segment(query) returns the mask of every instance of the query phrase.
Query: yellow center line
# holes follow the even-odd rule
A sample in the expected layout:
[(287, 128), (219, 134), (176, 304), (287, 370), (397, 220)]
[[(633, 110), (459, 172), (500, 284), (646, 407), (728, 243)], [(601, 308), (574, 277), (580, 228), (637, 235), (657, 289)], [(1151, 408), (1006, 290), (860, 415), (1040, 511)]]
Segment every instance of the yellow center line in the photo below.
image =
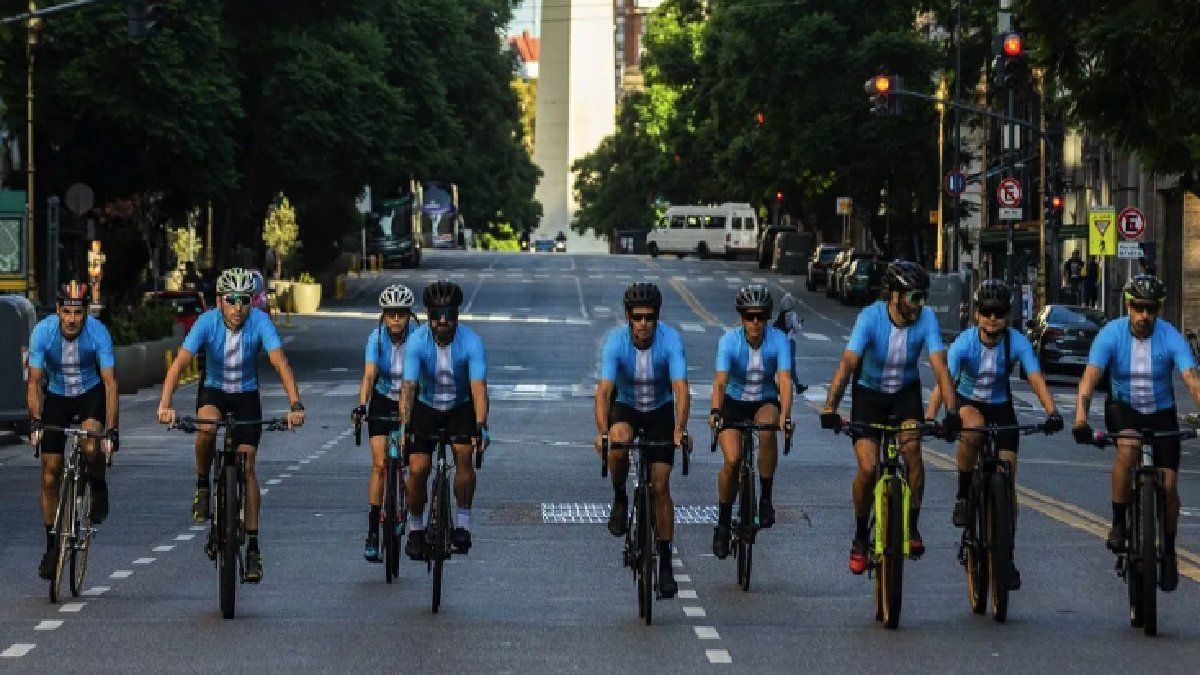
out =
[(716, 316), (703, 307), (696, 297), (683, 284), (680, 280), (672, 278), (669, 282), (671, 286), (682, 298), (697, 316), (711, 326), (722, 328), (725, 327)]

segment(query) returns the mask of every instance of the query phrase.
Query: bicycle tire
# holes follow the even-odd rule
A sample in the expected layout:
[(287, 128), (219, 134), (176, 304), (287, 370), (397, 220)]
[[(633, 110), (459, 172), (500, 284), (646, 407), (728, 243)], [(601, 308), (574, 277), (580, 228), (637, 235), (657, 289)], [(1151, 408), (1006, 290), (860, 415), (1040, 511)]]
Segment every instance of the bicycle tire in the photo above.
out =
[(1153, 475), (1144, 475), (1138, 478), (1141, 483), (1139, 491), (1139, 521), (1136, 554), (1138, 559), (1135, 564), (1141, 568), (1140, 587), (1144, 635), (1155, 636), (1157, 632), (1157, 590), (1158, 552), (1160, 521), (1158, 503), (1158, 484)]
[(218, 507), (221, 521), (218, 528), (220, 549), (218, 554), (220, 607), (223, 618), (234, 619), (236, 604), (236, 591), (238, 572), (238, 560), (240, 549), (238, 542), (238, 521), (240, 513), (240, 506), (238, 498), (238, 466), (232, 463), (222, 467), (222, 474)]
[(62, 578), (66, 560), (72, 545), (70, 531), (74, 520), (75, 492), (75, 471), (66, 471), (60, 483), (59, 507), (57, 513), (56, 563), (50, 582), (49, 594), (51, 603), (57, 603), (62, 595)]
[(1009, 594), (1009, 583), (1012, 567), (1013, 535), (1013, 512), (1011, 498), (1011, 491), (1006, 474), (998, 472), (992, 475), (989, 482), (988, 547), (988, 563), (993, 620), (1001, 624), (1006, 620)]
[(749, 590), (753, 558), (754, 530), (757, 521), (754, 483), (752, 473), (747, 467), (743, 466), (741, 485), (739, 491), (739, 533), (736, 553), (737, 563), (738, 584), (745, 593)]
[[(382, 530), (380, 540), (384, 560), (385, 582), (391, 584), (396, 575), (396, 558), (398, 551), (395, 541), (397, 511), (396, 506), (396, 473), (393, 459), (389, 458), (385, 460), (385, 490), (383, 507)], [(377, 523), (375, 527), (381, 527)]]
[(972, 484), (969, 500), (970, 511), (964, 537), (966, 556), (965, 564), (967, 580), (968, 601), (973, 613), (979, 615), (986, 614), (988, 601), (988, 564), (982, 540), (986, 529), (988, 506), (981, 479), (978, 474)]
[(399, 578), (399, 567), (403, 551), (403, 539), (406, 529), (408, 514), (405, 478), (398, 459), (396, 463), (397, 489), (396, 493), (397, 511), (397, 520), (395, 532), (391, 539), (393, 550), (391, 558), (392, 575), (394, 579)]
[(1128, 593), (1130, 626), (1137, 628), (1142, 628), (1144, 621), (1142, 602), (1142, 589), (1140, 571), (1136, 558), (1135, 547), (1139, 537), (1140, 519), (1140, 487), (1135, 486), (1132, 495), (1133, 499), (1129, 505), (1127, 513), (1127, 530), (1129, 538), (1124, 551), (1120, 554), (1119, 565), (1123, 565), (1125, 579)]
[(904, 543), (906, 532), (903, 509), (904, 505), (902, 481), (897, 477), (892, 477), (886, 480), (885, 491), (885, 506), (886, 518), (884, 522), (885, 539), (880, 570), (882, 580), (883, 622), (887, 629), (896, 629), (899, 624), (902, 606)]
[(83, 583), (86, 575), (88, 555), (90, 547), (92, 522), (90, 514), (92, 501), (92, 491), (90, 482), (85, 477), (83, 481), (83, 497), (76, 499), (76, 511), (75, 515), (77, 536), (71, 556), (70, 567), (70, 588), (73, 597), (78, 597), (83, 589)]
[(641, 512), (639, 516), (640, 524), (639, 546), (642, 550), (640, 577), (639, 582), (641, 586), (644, 609), (643, 619), (646, 625), (652, 625), (653, 606), (656, 588), (655, 575), (656, 551), (655, 547), (653, 522), (654, 514), (652, 506), (651, 491), (648, 485), (642, 485), (639, 503)]
[(432, 560), (433, 583), (432, 594), (432, 613), (437, 613), (440, 608), (443, 582), (444, 566), (449, 537), (449, 488), (447, 479), (444, 473), (439, 474), (435, 482), (436, 488), (435, 503), (438, 514), (437, 522), (434, 528), (435, 533), (433, 547), (428, 547)]

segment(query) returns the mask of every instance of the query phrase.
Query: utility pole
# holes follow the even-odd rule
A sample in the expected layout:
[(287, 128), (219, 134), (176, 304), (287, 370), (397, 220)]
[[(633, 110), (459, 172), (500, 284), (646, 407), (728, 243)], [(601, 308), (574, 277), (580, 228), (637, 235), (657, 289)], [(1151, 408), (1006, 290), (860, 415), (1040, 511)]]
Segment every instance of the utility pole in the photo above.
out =
[[(1047, 235), (1046, 208), (1041, 208), (1039, 212), (1039, 235), (1037, 293), (1037, 302), (1036, 307), (1043, 307), (1048, 303), (1047, 282), (1048, 274), (1047, 249), (1046, 245)], [(1048, 145), (1045, 134), (1041, 134), (1039, 141), (1039, 202), (1044, 205), (1051, 196), (1047, 188), (1047, 151)], [(1033, 72), (1038, 93), (1039, 109), (1039, 128), (1046, 129), (1045, 95), (1045, 79), (1046, 73), (1043, 68), (1037, 67)]]
[[(955, 51), (954, 88), (954, 104), (952, 117), (953, 131), (953, 142), (951, 164), (954, 170), (961, 170), (959, 153), (961, 144), (960, 125), (961, 77), (962, 73), (961, 56), (961, 8), (962, 0), (958, 0), (955, 5), (956, 13), (954, 33)], [(952, 269), (958, 270), (959, 247), (958, 232), (961, 192), (954, 195), (950, 221), (950, 264)]]
[[(34, 304), (40, 303), (35, 268), (36, 259), (35, 254), (35, 169), (36, 157), (34, 141), (34, 48), (37, 42), (37, 34), (42, 20), (36, 16), (30, 16), (26, 22), (27, 32), (26, 50), (27, 64), (27, 89), (26, 93), (27, 113), (27, 154), (26, 161), (27, 183), (27, 224), (28, 236), (27, 259), (27, 297)], [(30, 0), (28, 6), (31, 15), (37, 11), (36, 1)]]
[(937, 94), (939, 101), (936, 105), (938, 113), (938, 160), (937, 185), (936, 260), (936, 268), (941, 273), (947, 272), (944, 247), (945, 233), (943, 194), (942, 182), (945, 173), (944, 164), (945, 120), (946, 105), (945, 101), (948, 95), (948, 88), (946, 78), (944, 74), (940, 77)]

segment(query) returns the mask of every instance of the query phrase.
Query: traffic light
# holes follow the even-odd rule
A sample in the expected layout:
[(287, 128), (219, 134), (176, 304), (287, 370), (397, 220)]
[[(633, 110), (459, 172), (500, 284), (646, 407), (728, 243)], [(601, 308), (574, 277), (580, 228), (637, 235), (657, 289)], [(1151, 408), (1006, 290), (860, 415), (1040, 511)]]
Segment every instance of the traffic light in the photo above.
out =
[(137, 40), (148, 38), (158, 32), (165, 23), (166, 11), (164, 5), (166, 0), (126, 0), (126, 10), (128, 26), (128, 34), (130, 38)]
[(993, 65), (994, 83), (997, 88), (1005, 89), (1022, 86), (1028, 82), (1029, 76), (1028, 60), (1021, 34), (1014, 32), (996, 34), (993, 43), (993, 52), (994, 56)]
[(1063, 196), (1059, 194), (1050, 194), (1045, 197), (1044, 202), (1044, 220), (1051, 225), (1061, 225), (1061, 220), (1063, 212), (1064, 202)]
[(902, 115), (902, 107), (899, 94), (903, 85), (901, 76), (879, 74), (867, 80), (864, 86), (864, 91), (869, 95), (872, 105), (870, 113), (880, 115)]
[(776, 201), (781, 203), (783, 200), (783, 193), (782, 191), (778, 191), (775, 193), (775, 197)]

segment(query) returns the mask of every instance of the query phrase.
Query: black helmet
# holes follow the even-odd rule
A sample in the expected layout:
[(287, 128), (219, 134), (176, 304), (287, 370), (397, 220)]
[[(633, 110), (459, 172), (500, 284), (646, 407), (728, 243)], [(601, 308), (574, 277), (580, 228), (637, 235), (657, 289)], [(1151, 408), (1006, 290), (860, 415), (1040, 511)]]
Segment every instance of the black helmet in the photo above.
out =
[(886, 286), (891, 291), (903, 291), (928, 290), (930, 286), (929, 276), (921, 266), (911, 261), (899, 260), (889, 264), (886, 273)]
[(662, 300), (661, 293), (656, 285), (652, 283), (642, 282), (637, 282), (630, 285), (625, 292), (623, 299), (625, 310), (628, 311), (636, 306), (648, 306), (657, 311), (661, 308)]
[(763, 309), (770, 314), (773, 307), (773, 300), (769, 290), (764, 284), (751, 284), (742, 287), (736, 295), (735, 304), (736, 309), (740, 312), (746, 309)]
[(975, 293), (974, 299), (977, 307), (1007, 308), (1011, 307), (1011, 292), (1007, 283), (1000, 279), (990, 278), (981, 282)]
[(425, 287), (423, 294), (423, 303), (426, 308), (435, 307), (459, 307), (463, 301), (463, 293), (461, 289), (456, 283), (446, 280), (439, 280)]
[(1129, 279), (1124, 288), (1124, 295), (1126, 299), (1131, 301), (1138, 300), (1142, 301), (1161, 302), (1165, 299), (1166, 295), (1165, 285), (1155, 276), (1147, 274), (1140, 274)]

